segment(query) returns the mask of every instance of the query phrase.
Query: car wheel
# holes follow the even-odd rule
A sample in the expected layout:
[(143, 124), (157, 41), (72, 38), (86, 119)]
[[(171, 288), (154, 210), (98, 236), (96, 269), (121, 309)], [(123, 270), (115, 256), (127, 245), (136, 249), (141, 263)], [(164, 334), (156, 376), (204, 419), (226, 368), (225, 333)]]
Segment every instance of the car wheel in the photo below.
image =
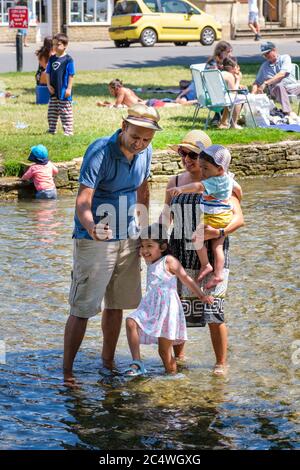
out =
[(200, 43), (205, 46), (208, 46), (214, 43), (216, 37), (214, 29), (210, 27), (206, 27), (202, 30), (200, 38)]
[(143, 30), (141, 34), (140, 39), (141, 44), (145, 47), (152, 47), (157, 41), (157, 33), (151, 28), (147, 28)]
[(116, 40), (114, 41), (115, 47), (119, 48), (123, 48), (128, 47), (130, 46), (130, 42), (126, 40)]
[(175, 46), (187, 46), (188, 42), (180, 41), (176, 41), (178, 42), (174, 42)]

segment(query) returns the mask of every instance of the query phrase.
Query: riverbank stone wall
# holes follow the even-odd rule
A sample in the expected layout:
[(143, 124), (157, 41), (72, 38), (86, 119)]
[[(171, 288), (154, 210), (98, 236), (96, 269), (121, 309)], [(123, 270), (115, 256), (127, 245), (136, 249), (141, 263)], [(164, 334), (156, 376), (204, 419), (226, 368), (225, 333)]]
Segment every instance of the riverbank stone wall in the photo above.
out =
[[(272, 144), (265, 144), (239, 145), (229, 146), (232, 156), (232, 161), (230, 167), (230, 171), (235, 174), (236, 178), (240, 179), (248, 177), (274, 176), (300, 174), (300, 141), (289, 141)], [(181, 159), (178, 155), (168, 150), (163, 151), (156, 151), (153, 156), (150, 182), (153, 184), (166, 183), (170, 177), (183, 171)], [(78, 179), (82, 158), (76, 158), (69, 162), (58, 163), (59, 173), (55, 178), (56, 185), (60, 196), (76, 194), (78, 186)], [(0, 180), (0, 199), (5, 200), (21, 198), (32, 198), (34, 194), (34, 189), (32, 184), (27, 182), (22, 182), (20, 178), (3, 176)], [(24, 164), (24, 172), (26, 168)]]

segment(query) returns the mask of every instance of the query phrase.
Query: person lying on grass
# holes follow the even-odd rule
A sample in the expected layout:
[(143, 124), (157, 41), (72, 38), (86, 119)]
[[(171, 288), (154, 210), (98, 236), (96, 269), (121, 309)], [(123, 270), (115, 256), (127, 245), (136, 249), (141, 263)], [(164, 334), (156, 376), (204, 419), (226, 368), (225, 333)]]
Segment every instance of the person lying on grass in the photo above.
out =
[(124, 87), (122, 81), (118, 79), (114, 79), (108, 84), (110, 94), (116, 98), (114, 103), (107, 101), (99, 101), (95, 104), (100, 107), (117, 108), (125, 108), (130, 107), (136, 104), (141, 103), (145, 104), (145, 105), (157, 108), (166, 106), (169, 107), (173, 107), (184, 103), (179, 103), (175, 102), (165, 99), (160, 100), (155, 98), (153, 99), (144, 100), (140, 98), (136, 95), (134, 91), (129, 88)]
[(120, 79), (115, 79), (110, 82), (108, 86), (110, 94), (116, 99), (114, 103), (107, 101), (98, 101), (96, 106), (114, 108), (123, 107), (130, 107), (138, 103), (143, 103), (143, 100), (136, 95), (133, 90), (125, 87)]

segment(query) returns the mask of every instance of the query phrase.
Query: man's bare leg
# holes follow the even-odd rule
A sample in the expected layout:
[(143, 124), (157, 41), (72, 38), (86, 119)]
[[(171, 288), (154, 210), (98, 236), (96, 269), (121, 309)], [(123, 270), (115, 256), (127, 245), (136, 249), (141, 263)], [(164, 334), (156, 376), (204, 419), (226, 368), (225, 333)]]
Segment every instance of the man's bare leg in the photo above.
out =
[(115, 352), (121, 328), (122, 322), (122, 315), (123, 311), (120, 309), (104, 309), (102, 316), (103, 347), (102, 348), (102, 357), (103, 365), (111, 370), (113, 368), (113, 364)]
[(87, 319), (74, 316), (70, 315), (68, 319), (65, 327), (64, 344), (64, 359), (63, 363), (64, 377), (65, 382), (74, 382), (73, 371), (73, 363), (76, 355), (79, 349), (85, 334), (87, 323)]

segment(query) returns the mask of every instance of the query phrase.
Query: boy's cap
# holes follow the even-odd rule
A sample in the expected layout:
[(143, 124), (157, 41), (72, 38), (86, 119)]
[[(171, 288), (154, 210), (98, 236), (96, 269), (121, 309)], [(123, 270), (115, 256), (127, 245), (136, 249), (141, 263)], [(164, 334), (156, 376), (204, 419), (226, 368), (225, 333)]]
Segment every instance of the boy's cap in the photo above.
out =
[(212, 142), (209, 136), (204, 132), (200, 130), (192, 130), (186, 134), (178, 145), (167, 145), (176, 152), (178, 152), (179, 147), (184, 147), (198, 154), (208, 146), (212, 145)]
[(262, 56), (263, 55), (267, 53), (276, 48), (275, 44), (273, 42), (269, 41), (268, 42), (261, 44), (260, 48)]
[(31, 151), (29, 156), (28, 159), (30, 161), (36, 162), (41, 164), (45, 164), (48, 163), (48, 150), (44, 145), (41, 144), (31, 147)]
[[(221, 166), (224, 170), (226, 172), (228, 171), (231, 159), (231, 155), (229, 150), (223, 146), (219, 145), (211, 145), (211, 146), (204, 149), (203, 152), (211, 157), (217, 165)], [(201, 159), (201, 154), (200, 157)]]
[(123, 120), (137, 126), (152, 129), (156, 131), (161, 131), (162, 129), (158, 124), (159, 119), (160, 121), (160, 116), (157, 110), (154, 108), (141, 103), (138, 103), (129, 108), (127, 116), (123, 116)]

